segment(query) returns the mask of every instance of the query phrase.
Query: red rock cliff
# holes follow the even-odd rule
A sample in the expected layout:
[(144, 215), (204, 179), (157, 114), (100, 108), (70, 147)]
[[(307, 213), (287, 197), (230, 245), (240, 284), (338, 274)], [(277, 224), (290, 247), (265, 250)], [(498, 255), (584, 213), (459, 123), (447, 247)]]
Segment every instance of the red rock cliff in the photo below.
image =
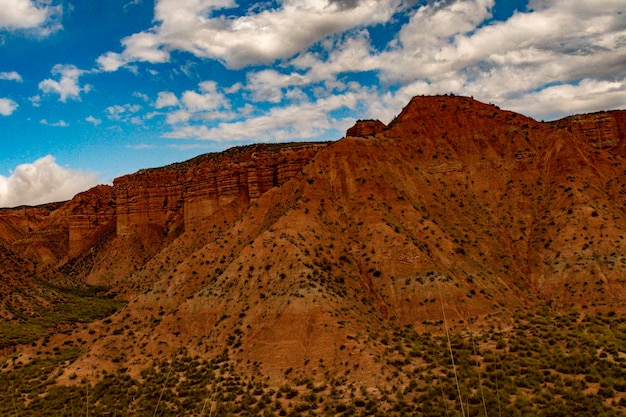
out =
[(552, 125), (558, 128), (564, 128), (576, 136), (583, 138), (589, 144), (597, 148), (605, 148), (614, 147), (623, 143), (626, 133), (626, 114), (622, 111), (612, 111), (610, 112), (602, 112), (572, 116), (553, 122)]
[(91, 241), (92, 236), (103, 226), (115, 219), (116, 209), (114, 194), (112, 187), (104, 185), (100, 185), (77, 195), (69, 202), (69, 256), (72, 257), (80, 253)]
[(318, 150), (327, 144), (303, 143), (290, 145), (258, 145), (230, 149), (224, 153), (203, 155), (186, 162), (156, 169), (145, 170), (116, 179), (114, 184), (117, 206), (116, 214), (118, 235), (125, 235), (132, 226), (151, 224), (162, 228), (165, 235), (180, 227), (190, 228), (220, 208), (228, 205), (238, 198), (245, 202), (256, 199), (270, 189), (281, 185), (294, 176), (311, 160)]

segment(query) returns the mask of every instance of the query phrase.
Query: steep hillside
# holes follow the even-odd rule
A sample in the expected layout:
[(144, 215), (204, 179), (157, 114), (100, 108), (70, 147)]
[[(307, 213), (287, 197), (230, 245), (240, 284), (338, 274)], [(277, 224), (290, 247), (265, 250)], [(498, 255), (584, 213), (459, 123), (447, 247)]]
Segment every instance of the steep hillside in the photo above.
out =
[[(187, 229), (191, 232), (204, 225), (207, 218), (224, 212), (226, 216), (237, 217), (244, 208), (266, 191), (283, 183), (298, 173), (317, 150), (327, 144), (304, 143), (300, 144), (261, 145), (230, 149), (224, 153), (203, 155), (189, 161), (155, 169), (149, 169), (115, 180), (114, 187), (102, 185), (79, 194), (70, 201), (42, 206), (0, 210), (0, 240), (15, 257), (17, 261), (39, 265), (37, 275), (40, 280), (64, 286), (102, 285), (112, 287), (114, 291), (142, 291), (150, 286), (152, 281), (140, 283), (135, 290), (130, 290), (128, 283), (132, 281), (132, 275), (161, 250)], [(8, 290), (0, 293), (0, 312), (4, 309), (4, 302), (19, 292)], [(11, 274), (26, 283), (31, 281), (27, 273)], [(23, 306), (28, 310), (34, 308), (27, 303)]]
[[(113, 186), (85, 193), (49, 214), (50, 219), (67, 212), (66, 252), (50, 250), (49, 267), (76, 282), (107, 286), (130, 302), (115, 315), (67, 335), (56, 335), (45, 346), (63, 346), (69, 339), (83, 342), (87, 351), (66, 368), (60, 381), (69, 383), (77, 376), (97, 379), (103, 370), (129, 369), (135, 376), (156, 359), (185, 355), (207, 359), (226, 356), (237, 371), (267, 377), (274, 385), (288, 379), (310, 377), (317, 381), (342, 377), (372, 387), (395, 372), (380, 359), (388, 347), (381, 335), (399, 328), (438, 333), (448, 329), (463, 332), (472, 321), (483, 330), (506, 324), (516, 312), (547, 308), (552, 311), (622, 311), (626, 294), (624, 240), (626, 196), (624, 137), (626, 123), (623, 111), (579, 116), (545, 124), (462, 96), (415, 97), (389, 126), (375, 121), (360, 121), (345, 138), (331, 144), (256, 145), (203, 156), (181, 164), (143, 171), (116, 180)], [(43, 259), (42, 252), (23, 250), (7, 225), (7, 240), (24, 259)], [(32, 354), (44, 348), (41, 344), (31, 348)]]
[(64, 298), (59, 293), (45, 285), (46, 283), (63, 281), (63, 277), (45, 263), (68, 251), (63, 236), (68, 230), (54, 220), (64, 203), (60, 203), (34, 207), (21, 207), (13, 209), (0, 209), (0, 318), (10, 320), (45, 313), (56, 303)]
[(0, 294), (2, 294), (2, 301), (0, 305), (0, 319), (5, 320), (12, 320), (22, 317), (45, 313), (57, 302), (62, 299), (61, 295), (49, 288), (45, 288), (44, 283), (37, 278), (36, 264), (22, 258), (13, 252), (8, 246), (0, 242)]

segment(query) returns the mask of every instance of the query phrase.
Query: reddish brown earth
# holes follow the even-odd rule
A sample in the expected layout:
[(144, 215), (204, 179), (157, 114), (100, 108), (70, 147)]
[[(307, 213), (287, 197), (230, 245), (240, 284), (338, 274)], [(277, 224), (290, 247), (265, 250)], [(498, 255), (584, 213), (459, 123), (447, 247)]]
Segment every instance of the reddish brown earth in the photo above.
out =
[(346, 136), (367, 138), (368, 136), (372, 136), (382, 132), (386, 129), (386, 125), (378, 120), (358, 120), (355, 125), (348, 129), (346, 133)]
[(108, 286), (130, 303), (106, 322), (97, 322), (71, 335), (56, 335), (50, 343), (62, 344), (68, 336), (88, 341), (89, 350), (67, 371), (88, 376), (120, 365), (138, 369), (154, 358), (177, 353), (183, 347), (188, 354), (212, 357), (227, 348), (239, 367), (279, 380), (289, 371), (316, 377), (335, 375), (351, 367), (351, 377), (363, 381), (378, 377), (376, 358), (382, 347), (370, 335), (393, 324), (439, 331), (443, 311), (454, 328), (467, 319), (500, 320), (519, 310), (545, 306), (561, 311), (623, 309), (626, 294), (624, 240), (626, 225), (626, 111), (617, 111), (575, 116), (547, 124), (461, 96), (415, 97), (389, 126), (373, 121), (360, 121), (342, 140), (327, 144), (256, 145), (202, 156), (183, 163), (143, 171), (117, 179), (112, 187), (100, 186), (57, 206), (0, 210), (0, 241), (7, 251), (0, 265), (3, 271), (1, 311), (9, 317), (8, 296), (41, 286), (35, 279)]

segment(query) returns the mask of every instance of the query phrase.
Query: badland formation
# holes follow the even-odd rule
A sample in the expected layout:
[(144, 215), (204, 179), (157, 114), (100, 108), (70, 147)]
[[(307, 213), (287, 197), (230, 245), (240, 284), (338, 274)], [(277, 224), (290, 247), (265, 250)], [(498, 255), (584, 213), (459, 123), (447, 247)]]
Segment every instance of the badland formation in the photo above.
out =
[[(305, 380), (315, 387), (340, 379), (379, 399), (389, 387), (405, 388), (424, 361), (393, 364), (400, 354), (385, 337), (408, 329), (415, 334), (483, 335), (514, 326), (516, 315), (540, 311), (557, 316), (575, 313), (621, 317), (626, 308), (626, 110), (572, 116), (553, 122), (542, 122), (464, 97), (415, 97), (389, 125), (373, 120), (359, 121), (337, 142), (266, 144), (238, 147), (160, 168), (146, 169), (79, 194), (68, 202), (0, 210), (0, 316), (5, 323), (19, 325), (50, 314), (68, 302), (68, 288), (85, 291), (96, 288), (109, 299), (124, 300), (113, 314), (85, 323), (63, 323), (51, 328), (43, 338), (21, 344), (4, 341), (4, 372), (15, 372), (45, 353), (76, 347), (73, 358), (57, 365), (51, 385), (74, 387), (96, 384), (108, 375), (124, 372), (137, 381), (146, 380), (145, 370), (162, 368), (181, 359), (228, 362), (230, 372), (274, 389)], [(273, 412), (323, 414), (324, 407), (297, 407), (307, 401), (288, 402), (284, 393)], [(217, 400), (201, 398), (189, 416), (218, 411)], [(173, 407), (176, 400), (160, 398), (144, 410), (148, 414)], [(348, 409), (332, 408), (334, 414), (366, 410), (350, 404), (348, 390), (338, 397)], [(619, 396), (602, 399), (604, 405), (620, 413)], [(458, 408), (456, 388), (445, 401)], [(395, 411), (389, 399), (385, 414)], [(441, 366), (450, 359), (444, 349)]]

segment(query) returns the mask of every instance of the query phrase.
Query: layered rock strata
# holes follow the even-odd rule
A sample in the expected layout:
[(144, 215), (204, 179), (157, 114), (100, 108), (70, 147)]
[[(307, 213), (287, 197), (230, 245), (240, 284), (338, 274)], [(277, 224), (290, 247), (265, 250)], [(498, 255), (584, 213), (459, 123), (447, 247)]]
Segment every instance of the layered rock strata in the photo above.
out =
[(152, 224), (161, 227), (166, 235), (182, 225), (185, 229), (192, 228), (219, 209), (230, 204), (236, 199), (247, 201), (253, 201), (272, 188), (281, 185), (293, 177), (311, 160), (318, 150), (327, 144), (307, 143), (295, 145), (257, 145), (241, 148), (234, 148), (224, 153), (204, 155), (181, 164), (175, 164), (159, 169), (145, 170), (115, 180), (117, 235), (125, 235), (131, 227)]
[(79, 194), (71, 201), (71, 205), (69, 217), (69, 257), (77, 256), (88, 244), (92, 240), (91, 237), (103, 226), (114, 220), (116, 215), (116, 208), (115, 199), (112, 187), (101, 185)]
[(626, 134), (626, 119), (623, 112), (615, 111), (610, 112), (601, 112), (589, 114), (571, 116), (551, 123), (558, 128), (564, 128), (576, 136), (584, 139), (590, 145), (597, 148), (606, 148), (613, 147), (619, 144), (623, 141)]

